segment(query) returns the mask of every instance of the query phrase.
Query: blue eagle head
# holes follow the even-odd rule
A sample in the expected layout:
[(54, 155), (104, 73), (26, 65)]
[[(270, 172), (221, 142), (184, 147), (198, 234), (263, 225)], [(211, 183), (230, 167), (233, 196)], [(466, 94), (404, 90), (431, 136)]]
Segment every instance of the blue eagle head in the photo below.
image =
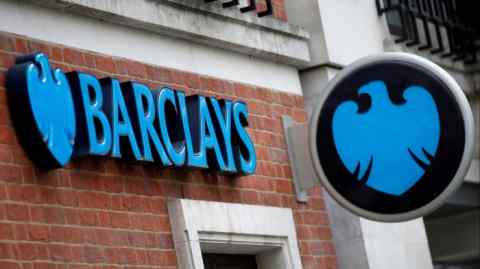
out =
[(433, 160), (437, 150), (440, 138), (440, 122), (439, 115), (435, 101), (426, 88), (414, 84), (403, 91), (404, 103), (397, 105), (392, 102), (389, 95), (389, 90), (383, 81), (373, 81), (361, 86), (357, 92), (360, 95), (366, 95), (370, 98), (371, 104), (367, 111), (360, 112), (358, 103), (354, 100), (348, 100), (341, 103), (335, 110), (332, 123), (332, 129), (335, 146), (340, 159), (349, 172), (358, 180), (364, 182), (368, 187), (390, 195), (399, 196), (411, 189), (423, 176)]
[(74, 105), (70, 87), (66, 75), (59, 69), (52, 70), (46, 55), (42, 53), (38, 53), (30, 55), (22, 56), (16, 59), (16, 65), (10, 69), (9, 74), (10, 85), (8, 91), (14, 96), (21, 96), (21, 103), (17, 104), (24, 107), (24, 111), (20, 111), (20, 114), (24, 114), (27, 118), (32, 120), (36, 131), (31, 134), (27, 134), (29, 140), (38, 139), (33, 136), (38, 134), (49, 154), (58, 167), (64, 166), (71, 158), (73, 151), (76, 129), (76, 122)]

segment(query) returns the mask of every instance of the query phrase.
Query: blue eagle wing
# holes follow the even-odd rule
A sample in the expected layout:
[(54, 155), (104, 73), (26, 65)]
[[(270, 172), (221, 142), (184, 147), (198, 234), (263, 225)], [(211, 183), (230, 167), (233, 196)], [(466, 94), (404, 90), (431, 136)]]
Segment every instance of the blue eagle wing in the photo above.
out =
[(45, 55), (40, 53), (35, 56), (34, 61), (29, 67), (27, 74), (29, 97), (31, 103), (31, 107), (38, 127), (48, 148), (59, 163), (63, 165), (69, 160), (73, 149), (73, 143), (75, 135), (75, 114), (73, 101), (69, 85), (66, 76), (61, 70), (57, 69), (52, 71), (49, 64), (48, 59)]
[(373, 160), (373, 154), (371, 140), (371, 132), (368, 131), (368, 124), (365, 124), (365, 115), (358, 113), (359, 106), (354, 101), (348, 101), (341, 104), (336, 110), (333, 117), (332, 129), (333, 133), (334, 143), (340, 158), (348, 170), (360, 180), (363, 179), (368, 178), (368, 172), (371, 168)]
[(405, 128), (404, 137), (408, 152), (412, 158), (419, 166), (425, 170), (427, 166), (431, 164), (432, 158), (436, 155), (440, 137), (440, 122), (439, 115), (436, 104), (433, 98), (425, 88), (418, 86), (413, 86), (406, 89), (403, 95), (406, 102), (402, 107), (404, 117), (411, 117), (403, 119), (403, 120), (410, 123), (409, 128)]

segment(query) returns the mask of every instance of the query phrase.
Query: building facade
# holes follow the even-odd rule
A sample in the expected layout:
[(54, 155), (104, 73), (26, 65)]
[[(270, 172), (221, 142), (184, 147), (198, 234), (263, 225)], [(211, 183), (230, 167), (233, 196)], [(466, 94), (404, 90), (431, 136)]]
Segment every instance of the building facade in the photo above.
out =
[[(448, 37), (449, 21), (438, 22), (426, 15), (433, 7), (444, 7), (447, 1), (406, 1), (419, 5), (408, 11), (403, 1), (306, 0), (296, 1), (273, 0), (257, 1), (145, 0), (54, 0), (0, 0), (0, 269), (47, 269), (252, 268), (329, 268), (356, 269), (369, 268), (470, 269), (480, 267), (480, 149), (477, 141), (474, 160), (462, 187), (450, 201), (431, 216), (406, 223), (384, 224), (358, 218), (337, 205), (318, 184), (301, 195), (297, 193), (292, 156), (288, 153), (284, 120), (306, 125), (320, 92), (343, 67), (364, 56), (385, 52), (402, 51), (420, 55), (440, 65), (452, 74), (465, 91), (473, 108), (476, 122), (480, 120), (479, 85), (476, 40), (454, 45)], [(252, 175), (225, 174), (207, 170), (165, 166), (106, 156), (76, 156), (64, 168), (49, 170), (40, 169), (25, 152), (11, 117), (12, 105), (7, 94), (7, 73), (19, 56), (39, 52), (48, 56), (50, 65), (66, 73), (76, 71), (91, 74), (97, 78), (111, 77), (121, 82), (134, 81), (153, 89), (168, 87), (186, 93), (245, 103), (248, 109), (248, 136), (253, 140), (256, 156), (256, 169)], [(458, 13), (475, 32), (477, 27), (465, 8), (454, 5), (449, 13), (432, 11), (434, 15)], [(423, 10), (422, 16), (415, 17), (415, 8)], [(389, 4), (402, 4), (402, 9), (390, 8)], [(427, 28), (422, 28), (423, 17), (428, 17)], [(442, 47), (440, 54), (431, 52)], [(431, 48), (419, 49), (427, 43)]]

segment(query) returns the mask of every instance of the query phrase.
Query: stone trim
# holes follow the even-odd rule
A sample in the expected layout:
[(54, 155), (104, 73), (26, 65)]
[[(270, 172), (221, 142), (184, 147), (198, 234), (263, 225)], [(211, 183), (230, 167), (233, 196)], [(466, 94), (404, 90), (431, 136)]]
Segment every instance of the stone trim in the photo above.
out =
[(299, 67), (305, 66), (310, 60), (310, 55), (308, 43), (309, 33), (302, 28), (271, 18), (258, 18), (252, 14), (239, 14), (233, 10), (222, 10), (218, 5), (199, 5), (190, 0), (157, 0), (153, 1), (141, 0), (136, 1), (126, 0), (106, 0), (102, 1), (86, 0), (21, 0), (67, 12), (95, 18), (115, 24), (119, 24), (152, 32), (184, 39), (197, 43), (225, 49)]

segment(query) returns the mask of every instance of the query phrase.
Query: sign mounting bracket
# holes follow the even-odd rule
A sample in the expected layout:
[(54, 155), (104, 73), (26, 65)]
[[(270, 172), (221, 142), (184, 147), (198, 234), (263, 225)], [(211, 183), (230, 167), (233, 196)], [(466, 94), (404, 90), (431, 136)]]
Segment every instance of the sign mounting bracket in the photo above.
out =
[(309, 198), (308, 191), (311, 188), (320, 184), (314, 169), (309, 147), (309, 131), (308, 124), (304, 123), (296, 123), (290, 116), (283, 116), (282, 119), (285, 136), (290, 164), (292, 168), (293, 179), (297, 200), (300, 202), (307, 202)]

